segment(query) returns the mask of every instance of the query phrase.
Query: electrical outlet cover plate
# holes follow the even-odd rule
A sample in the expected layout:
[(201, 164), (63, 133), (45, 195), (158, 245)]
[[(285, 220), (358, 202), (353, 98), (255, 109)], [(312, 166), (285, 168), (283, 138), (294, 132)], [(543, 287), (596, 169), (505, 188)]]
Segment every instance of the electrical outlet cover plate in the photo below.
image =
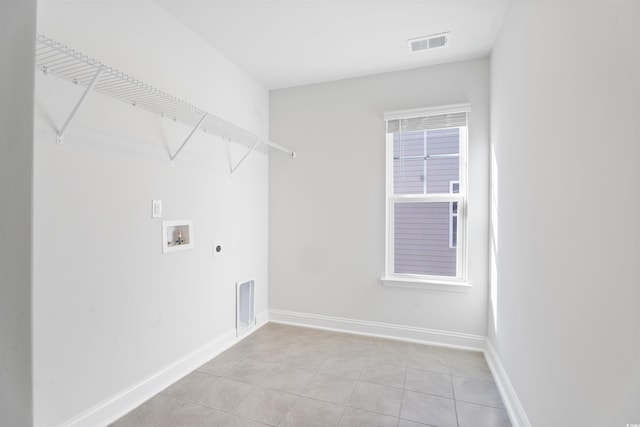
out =
[(152, 200), (152, 218), (162, 218), (162, 201), (160, 200)]

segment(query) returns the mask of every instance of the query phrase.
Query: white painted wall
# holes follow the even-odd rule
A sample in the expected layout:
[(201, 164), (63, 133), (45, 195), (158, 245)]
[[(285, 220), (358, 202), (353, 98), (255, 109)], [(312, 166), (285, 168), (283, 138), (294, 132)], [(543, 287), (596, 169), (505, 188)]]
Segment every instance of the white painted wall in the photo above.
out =
[(636, 1), (547, 2), (513, 1), (491, 59), (491, 136), (497, 172), (491, 186), (497, 197), (497, 208), (494, 213), (497, 255), (489, 333), (493, 344), (532, 426), (620, 426), (640, 422), (640, 263), (640, 223), (639, 161), (640, 150), (640, 3)]
[(32, 421), (32, 365), (31, 350), (32, 240), (33, 148), (33, 104), (34, 82), (33, 77), (36, 1), (11, 0), (0, 3), (0, 233), (2, 240), (0, 247), (0, 426), (29, 426)]
[[(98, 94), (92, 94), (67, 130), (63, 145), (55, 145), (55, 129), (60, 127), (83, 90), (63, 80), (37, 72), (35, 134), (34, 269), (34, 347), (35, 425), (53, 426), (102, 409), (114, 397), (122, 409), (138, 397), (128, 402), (125, 393), (182, 358), (232, 334), (235, 327), (235, 280), (256, 276), (256, 310), (260, 313), (267, 309), (267, 245), (268, 159), (264, 152), (255, 152), (231, 178), (223, 144), (216, 136), (197, 133), (171, 167), (168, 150), (175, 151), (191, 129)], [(268, 92), (262, 87), (151, 1), (121, 2), (42, 1), (38, 11), (38, 32), (261, 135), (268, 135)], [(195, 248), (191, 250), (162, 255), (161, 220), (151, 218), (151, 199), (162, 199), (165, 220), (193, 219)], [(226, 254), (213, 259), (212, 241), (224, 241)], [(100, 425), (109, 419), (80, 417), (80, 424)], [(245, 147), (232, 146), (236, 161)], [(146, 387), (147, 394), (161, 390)], [(114, 414), (118, 408), (103, 413)]]
[[(296, 149), (298, 155), (294, 163), (283, 157), (272, 156), (270, 160), (270, 271), (270, 309), (350, 319), (480, 336), (486, 335), (486, 316), (488, 269), (488, 157), (489, 61), (484, 58), (432, 67), (272, 91), (270, 106), (272, 139)], [(438, 106), (471, 102), (469, 194), (469, 232), (470, 252), (469, 278), (474, 286), (467, 294), (383, 287), (379, 279), (384, 275), (385, 251), (385, 132), (384, 112), (415, 108)]]

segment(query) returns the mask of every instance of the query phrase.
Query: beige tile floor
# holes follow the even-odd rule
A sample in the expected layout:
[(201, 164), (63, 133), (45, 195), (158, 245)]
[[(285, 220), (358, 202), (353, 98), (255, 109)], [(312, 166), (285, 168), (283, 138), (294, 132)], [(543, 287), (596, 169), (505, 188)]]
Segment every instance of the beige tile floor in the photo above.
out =
[(496, 427), (511, 426), (502, 401), (482, 353), (460, 350), (270, 323), (180, 380), (114, 423), (112, 427), (189, 426), (288, 426), (311, 427), (315, 426), (464, 427)]

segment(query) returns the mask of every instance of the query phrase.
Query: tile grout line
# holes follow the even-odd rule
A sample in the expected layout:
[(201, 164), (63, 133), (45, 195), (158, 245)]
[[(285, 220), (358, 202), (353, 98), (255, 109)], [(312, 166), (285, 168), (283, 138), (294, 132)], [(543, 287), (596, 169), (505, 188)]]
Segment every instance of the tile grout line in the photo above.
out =
[(454, 385), (453, 380), (453, 374), (451, 370), (450, 371), (450, 379), (452, 390), (453, 399), (454, 407), (454, 412), (456, 419), (456, 426), (460, 427), (459, 426), (459, 422), (457, 410), (457, 403)]
[(300, 395), (296, 395), (295, 394), (296, 398), (292, 405), (289, 409), (284, 415), (280, 421), (279, 420), (278, 426), (282, 424), (285, 419), (286, 419), (288, 415), (293, 409), (297, 403), (301, 396)]

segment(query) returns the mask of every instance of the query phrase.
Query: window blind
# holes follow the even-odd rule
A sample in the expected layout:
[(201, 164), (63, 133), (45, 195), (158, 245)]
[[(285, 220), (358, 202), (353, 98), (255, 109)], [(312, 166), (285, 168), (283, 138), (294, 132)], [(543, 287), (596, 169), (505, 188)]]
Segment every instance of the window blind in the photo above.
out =
[(387, 133), (407, 132), (456, 127), (467, 126), (467, 112), (458, 112), (453, 113), (430, 115), (406, 118), (387, 120)]

